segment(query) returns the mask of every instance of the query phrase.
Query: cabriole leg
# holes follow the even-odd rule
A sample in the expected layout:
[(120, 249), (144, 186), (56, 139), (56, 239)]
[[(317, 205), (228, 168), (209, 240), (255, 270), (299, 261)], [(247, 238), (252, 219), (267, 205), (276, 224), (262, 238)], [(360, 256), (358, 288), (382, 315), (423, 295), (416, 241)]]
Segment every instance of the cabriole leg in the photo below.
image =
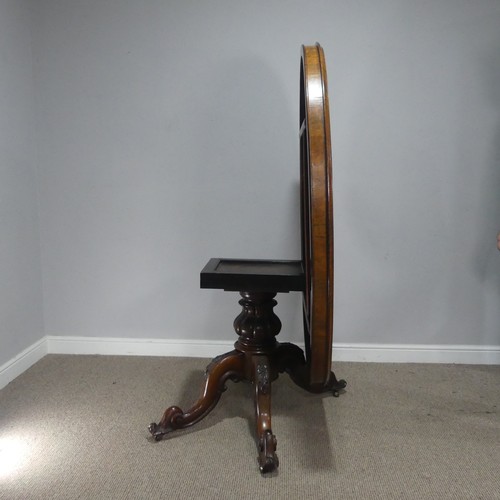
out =
[(238, 381), (244, 378), (244, 354), (235, 350), (215, 358), (208, 366), (206, 372), (206, 377), (202, 396), (198, 400), (189, 410), (185, 412), (178, 407), (174, 406), (167, 408), (159, 424), (151, 423), (148, 428), (150, 432), (156, 440), (160, 440), (164, 435), (175, 430), (188, 427), (196, 423), (205, 417), (216, 405), (226, 388), (225, 384), (228, 379)]
[(257, 443), (259, 455), (258, 459), (260, 471), (264, 473), (275, 471), (279, 464), (278, 458), (276, 454), (277, 442), (275, 435), (272, 433), (271, 420), (271, 369), (268, 357), (264, 355), (254, 355), (252, 358), (254, 369), (255, 403)]

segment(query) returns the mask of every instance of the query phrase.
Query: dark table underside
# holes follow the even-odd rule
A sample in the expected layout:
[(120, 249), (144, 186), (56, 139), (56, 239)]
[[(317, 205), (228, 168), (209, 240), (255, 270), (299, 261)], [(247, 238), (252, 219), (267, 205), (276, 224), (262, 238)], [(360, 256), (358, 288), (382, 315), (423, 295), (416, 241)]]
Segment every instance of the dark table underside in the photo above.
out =
[(208, 288), (223, 289), (229, 291), (248, 291), (277, 292), (304, 291), (305, 282), (302, 262), (291, 260), (260, 260), (211, 258), (201, 272), (200, 277), (200, 288)]

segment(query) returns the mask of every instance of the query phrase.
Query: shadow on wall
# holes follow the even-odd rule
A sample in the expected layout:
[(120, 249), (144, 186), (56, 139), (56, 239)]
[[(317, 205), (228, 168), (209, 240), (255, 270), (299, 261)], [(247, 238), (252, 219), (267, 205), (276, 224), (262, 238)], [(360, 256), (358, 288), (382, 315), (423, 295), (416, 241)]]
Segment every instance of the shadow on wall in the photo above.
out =
[(495, 244), (496, 235), (500, 230), (500, 48), (490, 53), (481, 61), (481, 65), (478, 69), (484, 76), (484, 83), (486, 88), (482, 89), (486, 100), (486, 105), (494, 115), (494, 131), (492, 135), (493, 139), (487, 155), (487, 162), (484, 166), (484, 172), (482, 176), (481, 191), (479, 199), (483, 201), (479, 213), (481, 218), (477, 222), (481, 230), (475, 254), (475, 268), (482, 283), (491, 284), (500, 295), (500, 275), (499, 270), (500, 256)]
[[(492, 132), (484, 138), (476, 136), (476, 140), (484, 139), (476, 151), (481, 152), (481, 147), (486, 148), (479, 162), (474, 162), (474, 158), (469, 158), (472, 175), (480, 175), (480, 181), (475, 199), (480, 205), (475, 212), (477, 219), (469, 221), (474, 225), (469, 229), (476, 239), (474, 243), (472, 268), (478, 279), (481, 292), (477, 298), (481, 312), (480, 321), (475, 332), (476, 338), (484, 338), (484, 343), (497, 345), (500, 340), (498, 307), (500, 299), (500, 254), (496, 247), (496, 235), (500, 229), (500, 55), (499, 49), (488, 53), (480, 60), (476, 70), (481, 78), (483, 86), (477, 85), (482, 98), (478, 103), (484, 107), (480, 117), (488, 120), (487, 124), (481, 123), (476, 125)], [(470, 123), (467, 130), (473, 130), (476, 124)], [(466, 157), (467, 151), (462, 149), (461, 153)], [(468, 231), (468, 227), (463, 227), (462, 231)], [(464, 121), (469, 118), (464, 116)]]

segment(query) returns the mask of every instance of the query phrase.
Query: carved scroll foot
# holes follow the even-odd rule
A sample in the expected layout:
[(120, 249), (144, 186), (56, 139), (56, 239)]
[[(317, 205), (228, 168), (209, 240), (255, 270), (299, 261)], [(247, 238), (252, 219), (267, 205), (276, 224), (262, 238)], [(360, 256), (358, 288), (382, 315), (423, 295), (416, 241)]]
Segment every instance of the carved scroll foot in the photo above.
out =
[(267, 473), (275, 471), (279, 465), (279, 461), (277, 456), (275, 452), (277, 447), (277, 443), (276, 436), (272, 434), (272, 430), (267, 430), (264, 434), (260, 439), (259, 444), (259, 455), (258, 459), (260, 471), (262, 473)]
[(333, 397), (339, 397), (343, 390), (347, 386), (347, 382), (343, 379), (337, 380), (334, 372), (330, 372), (329, 380), (324, 384), (312, 384), (305, 388), (310, 392), (317, 393), (332, 392)]
[(253, 381), (255, 386), (255, 404), (256, 422), (257, 444), (259, 453), (258, 458), (259, 468), (262, 473), (266, 473), (274, 471), (279, 466), (279, 461), (276, 454), (277, 442), (275, 435), (272, 433), (271, 420), (271, 368), (268, 357), (264, 355), (252, 356), (254, 371)]
[(161, 440), (164, 435), (178, 429), (186, 428), (196, 423), (205, 417), (216, 405), (226, 388), (225, 384), (228, 379), (238, 381), (244, 378), (244, 366), (245, 357), (243, 353), (236, 351), (232, 351), (223, 355), (214, 358), (207, 368), (205, 381), (202, 395), (190, 409), (185, 412), (177, 406), (173, 406), (166, 409), (162, 418), (158, 424), (152, 423), (148, 426), (149, 431), (157, 441)]
[(166, 409), (162, 418), (159, 424), (152, 422), (148, 427), (149, 432), (150, 432), (156, 441), (160, 441), (164, 435), (178, 428), (182, 428), (176, 424), (176, 420), (180, 417), (181, 419), (185, 414), (178, 406), (173, 406)]
[(331, 390), (334, 397), (339, 397), (342, 390), (347, 386), (347, 382), (343, 379), (337, 380), (334, 373), (332, 372), (331, 372), (329, 388), (329, 390)]

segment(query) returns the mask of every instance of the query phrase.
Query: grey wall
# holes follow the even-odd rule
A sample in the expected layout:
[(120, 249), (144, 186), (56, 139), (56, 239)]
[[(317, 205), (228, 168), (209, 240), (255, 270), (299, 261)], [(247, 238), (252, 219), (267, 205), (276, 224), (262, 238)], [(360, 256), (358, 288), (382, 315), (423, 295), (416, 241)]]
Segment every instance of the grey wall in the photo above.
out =
[(36, 187), (36, 154), (34, 100), (31, 49), (30, 18), (30, 2), (15, 0), (1, 1), (0, 6), (0, 366), (42, 337), (43, 333), (40, 252)]
[[(500, 5), (498, 1), (297, 1), (236, 2), (232, 0), (205, 2), (44, 0), (37, 3), (34, 43), (40, 154), (40, 208), (46, 333), (60, 335), (116, 336), (232, 340), (231, 322), (238, 309), (234, 294), (198, 290), (199, 271), (210, 256), (292, 258), (299, 256), (297, 109), (299, 47), (320, 40), (326, 52), (330, 83), (335, 177), (336, 242), (336, 341), (441, 344), (500, 344), (500, 258), (494, 246), (500, 223), (499, 172), (500, 150)], [(300, 340), (300, 299), (294, 295), (282, 297), (278, 311), (285, 323), (282, 338)]]

